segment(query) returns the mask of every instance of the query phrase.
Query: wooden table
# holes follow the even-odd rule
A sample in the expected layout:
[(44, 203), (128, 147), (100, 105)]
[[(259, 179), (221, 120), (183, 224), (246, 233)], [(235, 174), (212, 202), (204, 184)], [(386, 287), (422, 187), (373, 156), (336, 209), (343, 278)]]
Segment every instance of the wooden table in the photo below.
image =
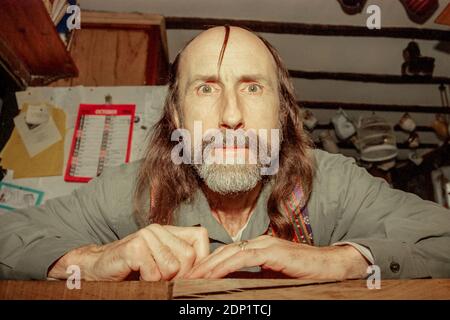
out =
[(0, 300), (9, 299), (37, 299), (42, 300), (57, 299), (61, 300), (114, 299), (136, 300), (161, 299), (231, 299), (254, 300), (273, 299), (277, 300), (296, 299), (320, 299), (381, 299), (392, 300), (403, 299), (408, 300), (427, 299), (450, 300), (450, 279), (404, 280), (381, 280), (381, 289), (368, 289), (365, 280), (353, 280), (341, 282), (335, 282), (283, 279), (221, 279), (219, 280), (179, 280), (171, 282), (164, 282), (148, 283), (136, 281), (116, 282), (81, 282), (81, 289), (68, 290), (65, 281), (0, 281)]

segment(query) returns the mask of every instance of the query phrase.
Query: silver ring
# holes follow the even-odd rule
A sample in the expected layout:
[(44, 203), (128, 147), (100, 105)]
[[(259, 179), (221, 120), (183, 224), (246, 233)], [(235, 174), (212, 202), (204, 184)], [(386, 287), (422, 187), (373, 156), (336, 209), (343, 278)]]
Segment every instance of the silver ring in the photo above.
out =
[(244, 240), (240, 242), (239, 243), (238, 245), (241, 250), (241, 251), (245, 250), (246, 247), (249, 241), (248, 240)]

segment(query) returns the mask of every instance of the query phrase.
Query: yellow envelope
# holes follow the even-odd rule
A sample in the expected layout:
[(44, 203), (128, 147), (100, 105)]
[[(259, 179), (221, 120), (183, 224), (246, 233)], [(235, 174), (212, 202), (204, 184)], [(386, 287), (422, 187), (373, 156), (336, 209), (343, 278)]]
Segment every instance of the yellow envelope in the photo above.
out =
[[(9, 169), (14, 171), (13, 178), (24, 178), (50, 176), (59, 176), (63, 174), (64, 150), (64, 140), (66, 128), (65, 127), (66, 116), (64, 111), (46, 103), (51, 111), (51, 115), (62, 137), (62, 139), (31, 158), (30, 157), (16, 129), (14, 129), (10, 138), (1, 153), (1, 161), (0, 165), (4, 168)], [(24, 103), (21, 112), (26, 112), (28, 108), (28, 104)]]

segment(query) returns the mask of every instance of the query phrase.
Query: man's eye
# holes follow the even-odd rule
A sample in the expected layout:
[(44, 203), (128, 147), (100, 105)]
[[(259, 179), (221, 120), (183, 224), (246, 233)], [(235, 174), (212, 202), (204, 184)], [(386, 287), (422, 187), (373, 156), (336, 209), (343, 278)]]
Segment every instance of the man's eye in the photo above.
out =
[(247, 86), (247, 91), (252, 94), (259, 94), (261, 92), (262, 88), (260, 85), (255, 84), (251, 84)]
[(213, 93), (214, 90), (213, 87), (207, 84), (204, 84), (199, 87), (198, 92), (201, 94), (209, 94)]

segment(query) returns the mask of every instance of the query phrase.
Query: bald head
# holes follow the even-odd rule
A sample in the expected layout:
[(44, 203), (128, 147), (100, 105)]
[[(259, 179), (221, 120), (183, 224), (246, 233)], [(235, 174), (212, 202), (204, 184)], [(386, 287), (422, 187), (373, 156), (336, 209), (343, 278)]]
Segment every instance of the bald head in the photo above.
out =
[(214, 27), (201, 33), (191, 41), (184, 51), (182, 56), (181, 63), (188, 61), (194, 57), (199, 57), (200, 59), (206, 55), (216, 58), (217, 63), (223, 61), (219, 61), (221, 53), (225, 55), (229, 47), (232, 52), (238, 55), (231, 58), (239, 58), (239, 54), (243, 58), (248, 54), (252, 55), (254, 59), (260, 60), (264, 60), (265, 63), (272, 63), (275, 68), (275, 64), (272, 56), (268, 49), (261, 39), (253, 33), (240, 27), (228, 27), (229, 31), (227, 35), (227, 27)]

